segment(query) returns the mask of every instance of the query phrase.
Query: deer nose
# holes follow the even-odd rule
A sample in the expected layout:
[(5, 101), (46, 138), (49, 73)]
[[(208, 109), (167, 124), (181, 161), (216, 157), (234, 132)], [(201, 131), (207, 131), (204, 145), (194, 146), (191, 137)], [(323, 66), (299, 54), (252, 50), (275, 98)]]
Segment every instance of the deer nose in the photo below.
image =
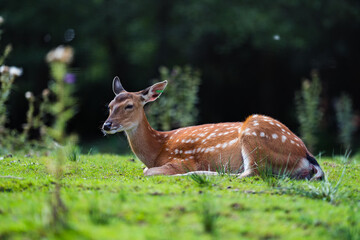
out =
[(103, 126), (103, 129), (107, 131), (109, 131), (111, 129), (112, 123), (113, 122), (105, 122)]

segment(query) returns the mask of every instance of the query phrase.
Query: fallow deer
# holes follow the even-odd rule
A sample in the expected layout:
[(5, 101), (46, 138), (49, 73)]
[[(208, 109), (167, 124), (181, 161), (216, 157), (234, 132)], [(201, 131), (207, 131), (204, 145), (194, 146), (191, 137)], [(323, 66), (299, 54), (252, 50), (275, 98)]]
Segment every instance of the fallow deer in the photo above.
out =
[(191, 172), (214, 172), (222, 166), (226, 167), (241, 178), (259, 174), (259, 168), (266, 164), (274, 174), (288, 173), (291, 178), (302, 179), (320, 180), (324, 178), (324, 174), (318, 163), (313, 156), (307, 149), (303, 141), (292, 132), (284, 125), (275, 119), (262, 115), (250, 115), (245, 122), (220, 123), (186, 127), (175, 130), (162, 132), (154, 130), (148, 122), (143, 108), (146, 103), (154, 101), (161, 95), (167, 84), (167, 80), (155, 84), (139, 92), (127, 92), (123, 87), (118, 77), (114, 77), (112, 86), (115, 97), (109, 104), (109, 115), (102, 128), (104, 133), (109, 134), (125, 131), (128, 140), (133, 152), (146, 166), (144, 172), (145, 176), (158, 175), (185, 175)]

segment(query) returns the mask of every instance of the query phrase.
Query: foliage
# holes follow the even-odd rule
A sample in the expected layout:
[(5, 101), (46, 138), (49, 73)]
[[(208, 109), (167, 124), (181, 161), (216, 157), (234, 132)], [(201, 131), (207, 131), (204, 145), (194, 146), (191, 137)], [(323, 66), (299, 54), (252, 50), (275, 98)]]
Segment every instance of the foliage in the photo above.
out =
[(46, 224), (56, 232), (60, 232), (69, 227), (67, 219), (68, 210), (62, 198), (61, 193), (62, 184), (61, 182), (64, 175), (64, 171), (66, 158), (65, 154), (66, 150), (62, 147), (58, 147), (55, 152), (55, 154), (47, 163), (48, 172), (54, 177), (54, 188), (50, 195), (49, 203), (50, 211), (48, 212), (48, 216), (46, 216)]
[[(338, 190), (341, 194), (335, 204), (331, 204), (327, 201), (320, 198), (283, 191), (278, 188), (269, 187), (260, 177), (252, 177), (241, 179), (226, 176), (210, 176), (217, 183), (210, 188), (200, 186), (187, 176), (177, 177), (162, 176), (144, 177), (142, 171), (143, 164), (138, 161), (128, 161), (134, 156), (94, 155), (81, 155), (79, 161), (75, 162), (63, 158), (61, 184), (61, 198), (66, 205), (66, 214), (64, 219), (68, 226), (57, 230), (50, 225), (49, 193), (55, 190), (56, 175), (49, 174), (48, 165), (56, 153), (51, 156), (27, 157), (19, 155), (0, 159), (0, 176), (10, 176), (19, 178), (0, 178), (0, 239), (69, 239), (209, 239), (213, 236), (226, 239), (267, 239), (271, 238), (282, 239), (350, 239), (357, 236), (360, 217), (358, 207), (360, 196), (358, 181), (360, 174), (360, 159), (353, 159), (347, 169)], [(337, 182), (342, 173), (343, 162), (338, 157), (322, 159), (321, 164), (330, 182)], [(286, 184), (318, 186), (322, 183), (290, 180)]]
[(321, 120), (323, 115), (320, 105), (321, 84), (318, 72), (314, 70), (311, 74), (311, 81), (307, 80), (307, 79), (303, 81), (301, 91), (297, 92), (295, 97), (296, 103), (296, 112), (298, 121), (300, 125), (300, 134), (307, 146), (311, 151), (314, 151), (318, 142), (318, 136), (320, 125)]
[[(36, 146), (36, 148), (49, 148), (53, 147), (51, 141), (55, 140), (56, 142), (64, 144), (70, 141), (74, 143), (74, 137), (68, 140), (65, 138), (66, 134), (66, 126), (68, 121), (73, 117), (75, 112), (74, 108), (75, 100), (72, 96), (75, 88), (71, 85), (75, 82), (75, 77), (68, 73), (68, 66), (73, 57), (73, 48), (60, 46), (47, 54), (47, 60), (50, 65), (51, 75), (56, 81), (50, 84), (50, 88), (55, 97), (55, 101), (49, 101), (50, 90), (46, 89), (43, 91), (42, 100), (39, 104), (39, 109), (37, 115), (35, 115), (35, 108), (36, 98), (31, 91), (26, 92), (25, 96), (28, 101), (28, 110), (26, 114), (26, 124), (23, 125), (23, 133), (6, 128), (7, 118), (7, 107), (6, 103), (10, 95), (15, 78), (22, 74), (22, 69), (15, 67), (9, 67), (4, 65), (0, 66), (0, 81), (1, 85), (0, 94), (0, 152), (8, 152), (22, 149), (21, 150), (25, 152)], [(54, 120), (53, 127), (46, 127), (45, 118), (51, 114)], [(35, 140), (31, 139), (30, 130), (39, 130), (40, 136)], [(3, 62), (11, 50), (7, 47), (0, 61)]]
[(202, 201), (202, 221), (203, 227), (205, 232), (211, 234), (215, 234), (216, 232), (216, 224), (219, 216), (217, 212), (216, 214), (216, 206), (214, 202), (210, 199), (208, 195), (204, 195)]
[(198, 95), (197, 97), (200, 81), (200, 74), (197, 70), (193, 70), (190, 66), (181, 67), (177, 66), (170, 70), (165, 67), (160, 67), (159, 71), (160, 73), (160, 79), (153, 80), (155, 82), (168, 80), (168, 84), (163, 94), (152, 106), (148, 114), (150, 123), (152, 124), (154, 128), (159, 128), (163, 130), (169, 130), (175, 128), (187, 126), (196, 123), (198, 115), (198, 111), (196, 107), (198, 100)]
[(339, 131), (339, 140), (341, 143), (345, 148), (346, 149), (350, 149), (353, 135), (356, 129), (354, 122), (354, 115), (352, 105), (352, 101), (349, 95), (345, 94), (342, 94), (341, 96), (335, 104), (336, 115), (337, 123)]
[(55, 101), (50, 105), (49, 109), (50, 113), (54, 116), (54, 121), (52, 127), (47, 129), (48, 134), (58, 143), (63, 144), (67, 142), (66, 135), (66, 127), (69, 120), (74, 116), (75, 112), (75, 105), (76, 101), (74, 97), (73, 98), (75, 77), (74, 75), (68, 73), (68, 66), (71, 62), (73, 57), (73, 49), (70, 47), (66, 47), (60, 46), (55, 49), (49, 52), (47, 56), (47, 60), (49, 64), (50, 68), (50, 72), (52, 77), (54, 81), (50, 83), (50, 89), (55, 96)]
[[(38, 0), (28, 7), (28, 0), (5, 1), (1, 12), (6, 18), (3, 41), (13, 43), (17, 50), (11, 53), (11, 62), (29, 70), (17, 87), (19, 94), (31, 89), (35, 95), (47, 85), (48, 73), (43, 63), (43, 57), (49, 49), (60, 44), (71, 44), (76, 50), (76, 61), (72, 64), (78, 70), (77, 97), (83, 105), (77, 116), (70, 121), (82, 139), (91, 140), (99, 138), (97, 126), (104, 121), (107, 112), (103, 105), (112, 98), (109, 84), (115, 75), (119, 75), (128, 89), (138, 90), (145, 86), (148, 78), (157, 76), (158, 66), (190, 65), (201, 71), (202, 82), (200, 111), (201, 122), (237, 121), (254, 112), (260, 112), (286, 120), (287, 125), (296, 126), (288, 114), (294, 109), (290, 100), (293, 96), (293, 90), (307, 71), (312, 68), (318, 68), (327, 84), (330, 103), (334, 96), (330, 95), (340, 89), (346, 91), (352, 96), (356, 96), (359, 84), (352, 76), (359, 76), (358, 42), (360, 42), (360, 2), (353, 0), (346, 1), (338, 0), (327, 1), (315, 0), (232, 1), (225, 5), (220, 0), (197, 0), (151, 1), (99, 0), (89, 1), (85, 0), (71, 1)], [(11, 127), (20, 126), (25, 120), (24, 114), (16, 113), (11, 118)], [(24, 101), (12, 100), (9, 109), (25, 109)], [(354, 98), (354, 109), (358, 108), (360, 98)], [(14, 98), (20, 96), (15, 93)]]
[(211, 179), (208, 175), (204, 174), (193, 173), (189, 174), (189, 178), (193, 180), (195, 182), (200, 186), (202, 187), (207, 186), (211, 186)]

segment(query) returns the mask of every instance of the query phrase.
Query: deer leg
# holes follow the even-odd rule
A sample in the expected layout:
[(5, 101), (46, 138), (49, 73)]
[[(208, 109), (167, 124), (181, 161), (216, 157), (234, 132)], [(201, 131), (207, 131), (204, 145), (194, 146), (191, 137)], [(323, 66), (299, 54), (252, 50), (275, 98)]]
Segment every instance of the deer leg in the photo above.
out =
[(181, 174), (189, 172), (189, 169), (182, 163), (184, 162), (176, 161), (172, 161), (174, 162), (170, 162), (164, 165), (159, 167), (155, 167), (147, 169), (147, 171), (144, 171), (144, 175), (146, 176), (161, 175), (170, 175)]
[(257, 175), (256, 164), (252, 152), (247, 150), (246, 148), (242, 148), (241, 152), (243, 161), (243, 165), (244, 171), (240, 174), (238, 178), (243, 178), (252, 176)]

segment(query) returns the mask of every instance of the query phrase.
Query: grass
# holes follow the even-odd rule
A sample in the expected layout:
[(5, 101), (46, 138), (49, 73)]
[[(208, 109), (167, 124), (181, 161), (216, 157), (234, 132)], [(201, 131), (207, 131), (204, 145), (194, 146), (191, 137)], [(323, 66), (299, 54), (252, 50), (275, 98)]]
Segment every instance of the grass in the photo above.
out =
[[(8, 176), (0, 179), (0, 239), (359, 239), (360, 227), (360, 189), (358, 181), (360, 177), (360, 158), (351, 160), (338, 186), (337, 183), (342, 175), (343, 165), (341, 158), (322, 158), (320, 163), (327, 175), (327, 181), (338, 189), (335, 201), (330, 201), (316, 196), (311, 188), (320, 189), (325, 182), (313, 182), (289, 180), (281, 181), (280, 186), (267, 183), (266, 178), (254, 177), (238, 179), (226, 174), (215, 176), (188, 176), (176, 177), (164, 176), (144, 177), (142, 172), (144, 165), (130, 156), (100, 155), (83, 155), (69, 158), (64, 169), (64, 177), (61, 182), (61, 196), (67, 209), (66, 220), (66, 227), (56, 232), (49, 222), (50, 203), (51, 194), (55, 188), (55, 180), (47, 171), (47, 165), (52, 156), (26, 157), (14, 155), (0, 159), (0, 176)], [(301, 188), (303, 192), (295, 191)]]

